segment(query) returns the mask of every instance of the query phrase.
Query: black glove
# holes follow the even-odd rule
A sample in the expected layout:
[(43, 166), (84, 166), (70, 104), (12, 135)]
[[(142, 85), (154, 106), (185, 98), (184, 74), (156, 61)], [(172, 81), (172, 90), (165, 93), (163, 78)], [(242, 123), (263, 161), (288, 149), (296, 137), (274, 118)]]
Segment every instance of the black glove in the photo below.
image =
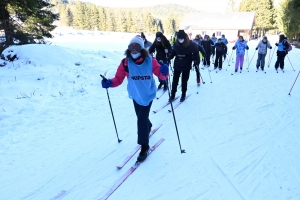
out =
[(255, 49), (258, 50), (258, 47)]
[(234, 50), (237, 48), (235, 47), (231, 48)]
[(272, 49), (271, 45), (269, 48)]
[(278, 43), (275, 43), (276, 46), (278, 46)]
[(247, 45), (246, 50), (249, 50), (249, 47)]

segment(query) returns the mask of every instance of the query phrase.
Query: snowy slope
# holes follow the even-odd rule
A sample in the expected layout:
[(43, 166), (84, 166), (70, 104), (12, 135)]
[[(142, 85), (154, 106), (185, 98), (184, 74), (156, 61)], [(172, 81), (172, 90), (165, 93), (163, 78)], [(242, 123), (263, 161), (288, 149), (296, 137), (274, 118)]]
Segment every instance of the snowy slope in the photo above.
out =
[[(100, 74), (107, 72), (107, 77), (113, 76), (132, 35), (116, 34), (81, 35), (65, 33), (62, 37), (58, 35), (52, 41), (52, 45), (29, 45), (8, 48), (4, 53), (11, 50), (18, 55), (19, 59), (0, 68), (0, 197), (5, 200), (30, 199), (38, 200), (43, 199), (100, 199), (136, 160), (136, 155), (120, 170), (115, 169), (136, 146), (136, 119), (132, 102), (128, 97), (126, 89), (126, 79), (120, 87), (108, 90), (117, 126), (119, 136), (123, 141), (118, 143), (108, 102), (106, 90), (102, 88)], [(181, 155), (172, 114), (167, 111), (170, 107), (166, 108), (155, 114), (151, 113), (150, 118), (154, 126), (164, 124), (150, 140), (150, 145), (154, 144), (161, 138), (166, 139), (149, 157), (108, 199), (229, 199), (300, 199), (300, 149), (299, 144), (300, 116), (299, 112), (300, 92), (300, 79), (296, 83), (290, 97), (288, 93), (300, 69), (299, 50), (294, 48), (285, 61), (285, 73), (274, 71), (275, 53), (266, 74), (260, 71), (255, 73), (256, 52), (254, 50), (258, 41), (251, 41), (249, 53), (242, 72), (232, 75), (234, 63), (225, 61), (222, 71), (218, 73), (201, 70), (201, 75), (206, 83), (197, 88), (195, 72), (191, 72), (188, 88), (189, 98), (174, 111), (182, 146), (187, 152)], [(162, 98), (153, 102), (152, 110), (157, 109), (167, 101), (169, 95), (165, 94)], [(254, 55), (248, 73), (246, 68)], [(267, 54), (266, 61), (270, 58)]]

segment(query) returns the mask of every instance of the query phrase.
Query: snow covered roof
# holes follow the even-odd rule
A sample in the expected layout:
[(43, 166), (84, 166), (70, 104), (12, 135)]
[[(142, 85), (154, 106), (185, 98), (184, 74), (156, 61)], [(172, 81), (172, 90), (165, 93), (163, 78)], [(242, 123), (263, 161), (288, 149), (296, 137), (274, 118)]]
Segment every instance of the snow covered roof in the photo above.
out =
[(199, 29), (203, 30), (207, 29), (224, 30), (251, 30), (253, 26), (254, 22), (255, 12), (241, 12), (219, 13), (208, 13), (203, 12), (199, 13), (194, 13), (187, 15), (181, 24), (182, 29)]

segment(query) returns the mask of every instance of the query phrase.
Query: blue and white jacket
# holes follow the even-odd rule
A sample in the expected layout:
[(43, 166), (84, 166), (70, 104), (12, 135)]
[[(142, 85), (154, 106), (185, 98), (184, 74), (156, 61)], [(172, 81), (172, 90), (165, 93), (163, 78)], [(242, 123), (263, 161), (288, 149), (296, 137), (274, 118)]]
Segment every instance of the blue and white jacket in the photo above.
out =
[(238, 40), (235, 44), (233, 48), (237, 49), (236, 50), (236, 55), (245, 55), (245, 50), (248, 49), (249, 49), (249, 48), (246, 41), (244, 40), (240, 41)]

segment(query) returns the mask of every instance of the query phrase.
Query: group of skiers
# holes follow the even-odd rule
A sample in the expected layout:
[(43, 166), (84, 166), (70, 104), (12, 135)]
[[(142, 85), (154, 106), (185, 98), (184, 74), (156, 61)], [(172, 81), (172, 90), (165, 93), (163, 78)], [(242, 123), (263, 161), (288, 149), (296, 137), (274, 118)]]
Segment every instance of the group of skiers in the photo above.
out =
[[(171, 93), (169, 100), (171, 103), (175, 98), (180, 75), (181, 77), (181, 95), (180, 102), (184, 101), (186, 97), (187, 85), (192, 67), (196, 68), (197, 83), (200, 83), (200, 77), (199, 66), (201, 57), (204, 65), (209, 66), (211, 57), (215, 56), (214, 68), (222, 69), (222, 58), (226, 59), (228, 41), (223, 34), (218, 40), (213, 33), (211, 38), (206, 34), (203, 39), (200, 35), (196, 35), (195, 39), (191, 40), (189, 35), (183, 30), (179, 30), (170, 42), (161, 32), (157, 32), (155, 39), (152, 43), (148, 41), (143, 33), (134, 37), (131, 39), (125, 52), (125, 57), (120, 63), (118, 67), (114, 78), (102, 80), (102, 88), (117, 87), (122, 83), (126, 76), (128, 80), (127, 87), (129, 98), (133, 100), (134, 107), (137, 118), (137, 126), (138, 138), (137, 143), (141, 145), (141, 150), (136, 161), (140, 162), (144, 161), (147, 157), (149, 149), (149, 135), (151, 131), (152, 124), (149, 118), (150, 109), (154, 98), (156, 97), (156, 91), (163, 86), (164, 91), (168, 89), (169, 65), (171, 59), (174, 59), (173, 70), (173, 77)], [(236, 60), (235, 71), (237, 71), (239, 66), (242, 71), (243, 66), (245, 51), (249, 49), (247, 42), (243, 39), (243, 35), (239, 37), (232, 49), (236, 51)], [(283, 70), (284, 64), (284, 58), (287, 52), (288, 44), (284, 35), (280, 35), (279, 42), (275, 44), (278, 48), (277, 55), (277, 60), (275, 66), (276, 70), (279, 66)], [(266, 36), (259, 43), (256, 48), (258, 55), (256, 66), (258, 68), (264, 69), (265, 57), (267, 52), (267, 48), (272, 48)], [(152, 74), (157, 76), (160, 83), (156, 89), (155, 81)], [(155, 58), (152, 56), (155, 52)]]

